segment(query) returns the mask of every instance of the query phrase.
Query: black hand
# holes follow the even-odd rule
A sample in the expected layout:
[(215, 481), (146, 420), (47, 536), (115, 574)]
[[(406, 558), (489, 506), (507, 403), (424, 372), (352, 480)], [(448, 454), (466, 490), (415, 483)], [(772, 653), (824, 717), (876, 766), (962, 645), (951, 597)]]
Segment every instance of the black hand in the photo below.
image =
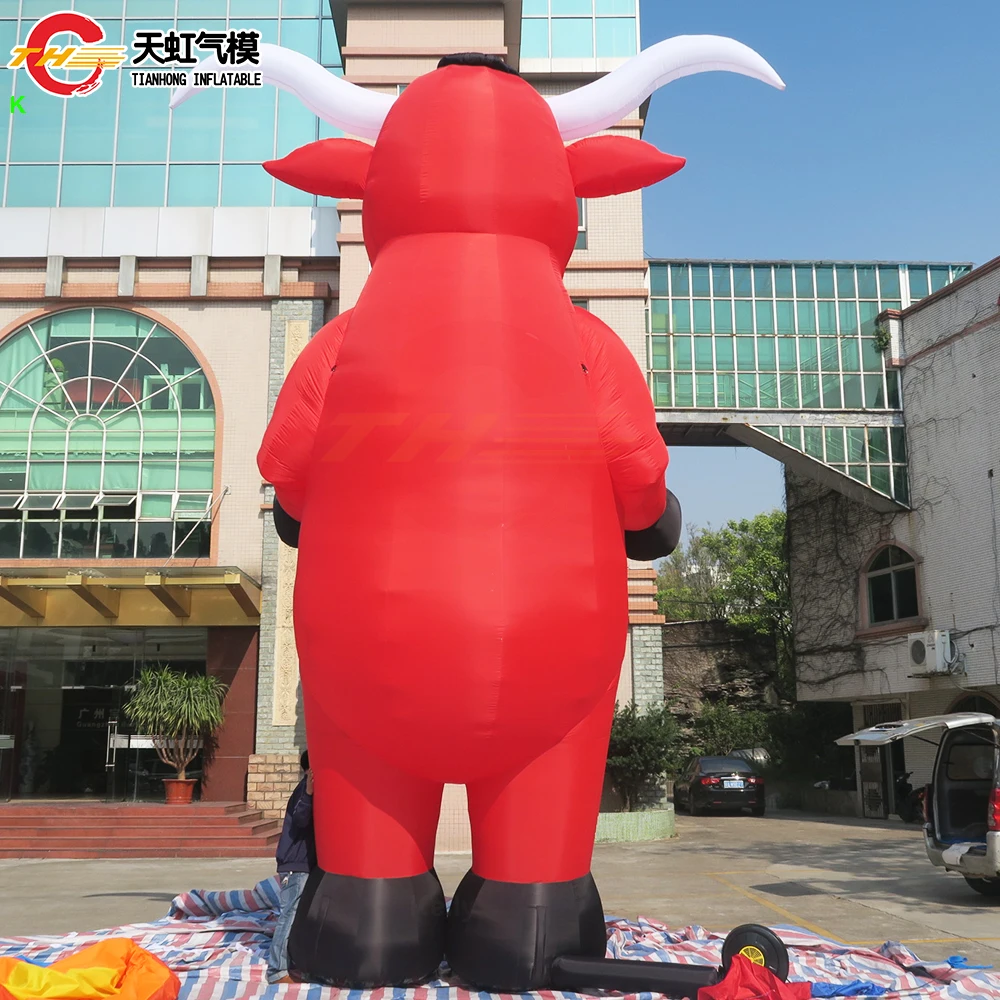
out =
[(281, 506), (276, 496), (273, 502), (273, 515), (275, 527), (280, 540), (290, 547), (297, 549), (299, 544), (300, 522), (292, 518)]
[(638, 531), (624, 531), (626, 555), (633, 560), (647, 562), (670, 555), (676, 548), (680, 539), (682, 528), (682, 511), (678, 500), (674, 494), (668, 490), (666, 509), (654, 525), (646, 529)]

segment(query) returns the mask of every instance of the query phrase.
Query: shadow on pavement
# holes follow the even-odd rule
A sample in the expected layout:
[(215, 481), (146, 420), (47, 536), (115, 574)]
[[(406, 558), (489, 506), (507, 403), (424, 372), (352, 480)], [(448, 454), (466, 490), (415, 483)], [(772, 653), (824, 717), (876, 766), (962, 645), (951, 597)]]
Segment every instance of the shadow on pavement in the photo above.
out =
[(101, 893), (84, 895), (82, 898), (86, 899), (105, 898), (138, 898), (154, 902), (162, 902), (171, 903), (178, 893), (161, 893), (136, 891), (133, 892)]

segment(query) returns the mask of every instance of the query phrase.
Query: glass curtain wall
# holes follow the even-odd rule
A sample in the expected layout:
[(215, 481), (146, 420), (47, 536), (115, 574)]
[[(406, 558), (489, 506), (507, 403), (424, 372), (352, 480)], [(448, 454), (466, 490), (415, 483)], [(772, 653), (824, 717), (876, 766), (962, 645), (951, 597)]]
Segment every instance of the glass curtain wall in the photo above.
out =
[(639, 45), (637, 10), (638, 0), (523, 0), (522, 13), (521, 58), (526, 59), (566, 59), (627, 58), (636, 54)]
[(0, 342), (0, 559), (195, 558), (209, 555), (216, 419), (214, 402), (206, 375), (188, 348), (170, 331), (144, 317), (122, 310), (86, 307), (36, 319)]
[[(109, 737), (113, 732), (130, 733), (122, 709), (143, 667), (169, 664), (172, 668), (205, 673), (208, 630), (193, 628), (151, 629), (108, 628), (104, 629), (21, 628), (0, 630), (0, 736), (8, 739), (0, 744), (0, 798), (92, 798), (96, 799), (163, 798), (162, 778), (174, 776), (150, 748), (109, 750)], [(200, 777), (200, 761), (194, 763), (192, 777)]]
[[(25, 115), (0, 115), (0, 190), (5, 206), (255, 206), (315, 204), (316, 197), (275, 182), (259, 165), (314, 140), (340, 134), (322, 123), (295, 98), (272, 87), (208, 90), (170, 114), (168, 107), (170, 89), (134, 87), (127, 63), (120, 69), (106, 71), (99, 89), (84, 97), (67, 100), (44, 93), (28, 80), (24, 70), (0, 69), (0, 102), (6, 108), (9, 96), (24, 95)], [(107, 36), (104, 44), (131, 46), (136, 31), (259, 31), (261, 40), (301, 51), (342, 75), (341, 55), (327, 0), (89, 0), (76, 6), (100, 22)], [(36, 20), (58, 8), (46, 0), (4, 0), (0, 5), (0, 52), (23, 43)], [(158, 70), (183, 68), (148, 60), (136, 68)], [(75, 44), (69, 35), (53, 38), (53, 45)]]
[[(894, 416), (902, 413), (899, 371), (887, 365), (875, 319), (884, 309), (900, 309), (968, 272), (968, 265), (911, 265), (864, 263), (748, 263), (667, 261), (650, 263), (649, 362), (652, 390), (656, 407), (670, 409), (732, 409), (786, 411), (787, 417), (761, 429), (789, 445), (904, 503), (908, 500), (904, 428)], [(797, 426), (789, 411), (852, 412), (882, 415), (856, 427), (846, 426), (842, 418), (831, 419), (828, 426)]]

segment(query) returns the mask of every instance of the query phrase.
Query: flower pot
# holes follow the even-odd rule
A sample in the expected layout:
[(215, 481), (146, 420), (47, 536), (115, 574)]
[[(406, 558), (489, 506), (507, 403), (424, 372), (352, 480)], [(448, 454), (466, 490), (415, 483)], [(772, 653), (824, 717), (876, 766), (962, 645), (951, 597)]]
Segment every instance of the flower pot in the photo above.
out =
[(198, 779), (164, 779), (167, 805), (186, 805), (191, 803), (194, 789)]

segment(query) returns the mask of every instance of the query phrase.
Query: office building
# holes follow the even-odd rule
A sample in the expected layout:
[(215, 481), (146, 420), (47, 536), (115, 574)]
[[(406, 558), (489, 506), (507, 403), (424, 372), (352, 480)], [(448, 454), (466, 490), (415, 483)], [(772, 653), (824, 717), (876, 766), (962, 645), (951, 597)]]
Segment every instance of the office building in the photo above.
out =
[[(170, 114), (167, 90), (134, 86), (129, 65), (104, 71), (99, 89), (69, 100), (42, 92), (21, 68), (0, 70), (0, 93), (20, 98), (24, 111), (0, 119), (0, 798), (162, 796), (151, 749), (107, 749), (124, 702), (142, 667), (163, 663), (216, 674), (231, 686), (218, 752), (202, 783), (201, 797), (278, 809), (304, 741), (290, 613), (296, 553), (278, 543), (270, 516), (271, 492), (256, 470), (255, 452), (285, 374), (309, 338), (331, 317), (353, 305), (368, 273), (358, 202), (314, 198), (272, 180), (259, 163), (335, 133), (291, 96), (271, 88), (208, 90)], [(393, 95), (451, 52), (474, 50), (503, 56), (546, 95), (573, 88), (618, 65), (638, 49), (638, 9), (633, 0), (424, 0), (77, 0), (74, 9), (99, 21), (108, 47), (145, 39), (141, 70), (178, 67), (165, 38), (257, 31), (261, 40), (296, 49), (359, 85)], [(645, 355), (646, 268), (642, 248), (641, 198), (638, 193), (580, 205), (580, 236), (566, 280), (572, 296), (614, 326), (638, 357)], [(633, 633), (628, 662), (647, 660), (657, 641), (651, 570), (636, 567), (632, 587)], [(54, 9), (50, 3), (19, 0), (0, 9), (0, 50), (23, 45), (33, 24)], [(638, 137), (643, 123), (636, 113), (613, 130)], [(88, 73), (61, 69), (55, 75), (77, 83)], [(622, 689), (632, 692), (632, 671), (625, 670)], [(51, 44), (78, 44), (65, 35)]]

